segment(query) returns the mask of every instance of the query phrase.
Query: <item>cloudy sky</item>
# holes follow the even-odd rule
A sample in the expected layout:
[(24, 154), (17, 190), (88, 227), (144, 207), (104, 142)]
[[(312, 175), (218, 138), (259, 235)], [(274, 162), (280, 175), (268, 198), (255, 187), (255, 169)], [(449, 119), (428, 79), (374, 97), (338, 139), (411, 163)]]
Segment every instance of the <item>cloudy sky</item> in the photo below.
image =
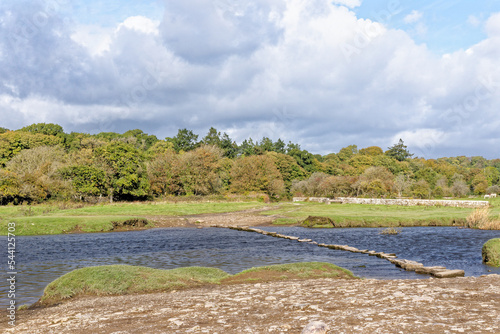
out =
[(47, 0), (43, 1), (1, 0), (0, 5), (0, 126), (14, 130), (36, 122), (59, 123), (68, 132), (124, 131), (139, 128), (162, 139), (176, 134), (178, 129), (187, 128), (203, 136), (212, 125), (238, 142), (250, 137), (258, 140), (264, 136), (293, 142), (314, 153), (327, 154), (354, 143), (360, 148), (375, 145), (384, 149), (402, 139), (416, 155), (428, 158), (463, 155), (482, 155), (488, 158), (500, 158), (500, 5), (498, 1), (439, 0), (435, 1), (371, 0), (193, 0), (187, 1), (165, 0)]

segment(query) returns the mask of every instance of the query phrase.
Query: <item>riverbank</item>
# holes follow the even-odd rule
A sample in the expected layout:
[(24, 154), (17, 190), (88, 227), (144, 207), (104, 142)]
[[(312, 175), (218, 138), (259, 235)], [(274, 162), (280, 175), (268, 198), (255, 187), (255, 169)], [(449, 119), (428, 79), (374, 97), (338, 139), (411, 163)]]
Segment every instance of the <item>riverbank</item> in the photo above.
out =
[(321, 279), (223, 285), (197, 288), (166, 293), (109, 297), (87, 297), (46, 309), (23, 310), (18, 313), (18, 326), (9, 329), (3, 315), (0, 321), (0, 329), (8, 333), (145, 333), (299, 333), (312, 320), (322, 320), (330, 326), (330, 333), (459, 333), (500, 333), (500, 275), (487, 276), (446, 279), (405, 280), (367, 280)]
[[(144, 202), (89, 205), (73, 204), (69, 207), (67, 203), (49, 205), (19, 206), (0, 206), (0, 235), (6, 235), (8, 222), (14, 222), (16, 226), (16, 235), (35, 235), (104, 232), (129, 230), (159, 227), (185, 227), (232, 226), (245, 225), (249, 226), (270, 225), (298, 225), (309, 216), (317, 216), (328, 217), (335, 223), (335, 227), (394, 227), (417, 226), (464, 226), (466, 218), (474, 209), (439, 206), (430, 207), (422, 206), (410, 206), (355, 204), (335, 204), (327, 205), (320, 203), (308, 202), (294, 203), (290, 202), (268, 203), (247, 200), (243, 201)], [(130, 226), (122, 223), (135, 219), (145, 219), (151, 223), (146, 226)], [(492, 214), (498, 216), (500, 212), (500, 203), (496, 198), (490, 201)]]

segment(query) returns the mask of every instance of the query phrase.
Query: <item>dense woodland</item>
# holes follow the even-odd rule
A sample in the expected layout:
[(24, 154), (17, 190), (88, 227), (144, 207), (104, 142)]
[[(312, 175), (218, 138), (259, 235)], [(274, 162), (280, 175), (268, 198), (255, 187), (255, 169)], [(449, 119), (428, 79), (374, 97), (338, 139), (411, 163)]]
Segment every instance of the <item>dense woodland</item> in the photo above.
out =
[(427, 159), (413, 157), (402, 140), (385, 150), (376, 146), (359, 149), (355, 144), (344, 148), (338, 152), (323, 156), (313, 154), (290, 142), (286, 144), (280, 138), (275, 142), (267, 137), (255, 142), (250, 138), (237, 145), (226, 133), (222, 134), (212, 127), (203, 139), (188, 129), (180, 129), (176, 136), (161, 140), (140, 130), (131, 130), (122, 134), (107, 132), (92, 135), (83, 133), (65, 133), (60, 125), (39, 123), (13, 131), (0, 127), (0, 205), (40, 202), (48, 200), (75, 200), (80, 201), (117, 200), (124, 201), (153, 199), (168, 196), (261, 193), (278, 200), (292, 196), (324, 196), (403, 197), (426, 198), (459, 197), (499, 192), (500, 159), (487, 160), (480, 156)]

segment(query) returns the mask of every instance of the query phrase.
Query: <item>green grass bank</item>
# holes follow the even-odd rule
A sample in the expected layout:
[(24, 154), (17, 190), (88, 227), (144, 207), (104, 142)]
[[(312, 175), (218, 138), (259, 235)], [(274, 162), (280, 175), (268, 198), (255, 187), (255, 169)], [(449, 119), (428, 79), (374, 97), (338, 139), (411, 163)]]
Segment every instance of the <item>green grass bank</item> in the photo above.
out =
[(491, 266), (500, 267), (500, 238), (495, 238), (497, 239), (492, 239), (488, 241), (483, 245), (482, 250), (482, 254), (483, 262)]
[(146, 228), (154, 227), (154, 216), (180, 217), (190, 215), (232, 212), (259, 208), (269, 205), (258, 201), (240, 202), (222, 202), (142, 202), (105, 204), (69, 207), (65, 204), (48, 204), (29, 206), (0, 206), (0, 235), (7, 235), (8, 222), (14, 222), (16, 226), (15, 235), (38, 235), (91, 232), (106, 232), (115, 230), (114, 222), (122, 223), (134, 219), (147, 219), (150, 223)]
[[(320, 203), (303, 202), (299, 203), (290, 203), (282, 205), (279, 209), (266, 212), (266, 214), (275, 214), (283, 217), (276, 220), (276, 224), (286, 225), (293, 224), (299, 224), (310, 216), (328, 217), (332, 220), (336, 227), (384, 227), (417, 226), (443, 226), (464, 225), (467, 217), (473, 210), (468, 208), (442, 207), (411, 206), (393, 206), (377, 205), (355, 204), (332, 204), (328, 205)], [(317, 227), (334, 227), (331, 225), (318, 225)]]
[(231, 275), (219, 269), (202, 267), (188, 267), (169, 270), (155, 269), (146, 267), (123, 265), (97, 266), (78, 269), (64, 275), (52, 282), (45, 288), (44, 293), (37, 305), (46, 306), (54, 305), (74, 298), (86, 296), (105, 296), (165, 292), (176, 290), (216, 284), (252, 283), (278, 280), (297, 279), (330, 278), (357, 278), (349, 271), (329, 263), (307, 262), (252, 268), (235, 275)]

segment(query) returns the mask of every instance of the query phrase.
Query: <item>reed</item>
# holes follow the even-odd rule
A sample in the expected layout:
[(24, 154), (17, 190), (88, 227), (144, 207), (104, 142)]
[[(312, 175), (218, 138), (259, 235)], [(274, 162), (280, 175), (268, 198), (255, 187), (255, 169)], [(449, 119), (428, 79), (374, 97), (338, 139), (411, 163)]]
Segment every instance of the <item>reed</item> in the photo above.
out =
[(476, 209), (467, 217), (466, 222), (466, 226), (469, 228), (473, 228), (485, 230), (500, 230), (500, 217), (496, 219), (491, 216), (491, 211), (489, 207), (480, 208)]

